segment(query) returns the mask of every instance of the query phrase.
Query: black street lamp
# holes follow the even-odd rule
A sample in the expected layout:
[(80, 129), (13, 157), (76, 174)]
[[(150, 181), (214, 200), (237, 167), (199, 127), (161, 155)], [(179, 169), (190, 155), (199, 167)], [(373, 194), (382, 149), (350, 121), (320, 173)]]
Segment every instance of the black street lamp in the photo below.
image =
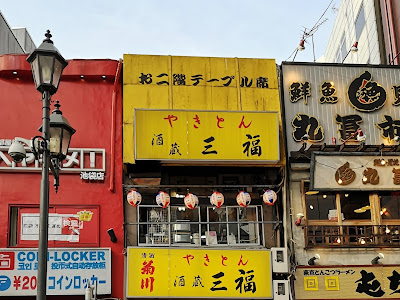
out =
[(43, 136), (37, 136), (30, 140), (16, 137), (8, 152), (14, 161), (19, 162), (26, 158), (26, 153), (23, 144), (27, 144), (35, 155), (37, 160), (41, 154), (42, 160), (42, 175), (40, 195), (39, 245), (38, 250), (37, 300), (46, 300), (47, 272), (48, 232), (49, 190), (49, 167), (54, 177), (54, 185), (57, 193), (59, 182), (59, 172), (61, 168), (61, 163), (66, 157), (71, 137), (75, 132), (67, 120), (59, 109), (60, 105), (56, 100), (55, 109), (50, 116), (50, 104), (51, 96), (57, 92), (63, 69), (69, 64), (65, 60), (54, 46), (51, 37), (50, 31), (47, 29), (46, 38), (42, 44), (29, 55), (27, 60), (31, 65), (35, 85), (38, 91), (42, 93), (43, 110), (42, 125), (39, 129)]

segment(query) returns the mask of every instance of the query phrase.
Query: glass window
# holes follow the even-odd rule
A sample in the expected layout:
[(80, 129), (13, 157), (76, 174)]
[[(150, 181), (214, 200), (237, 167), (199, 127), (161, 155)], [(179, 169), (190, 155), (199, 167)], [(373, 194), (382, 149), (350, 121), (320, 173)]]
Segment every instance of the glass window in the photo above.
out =
[(387, 192), (385, 193), (380, 193), (381, 211), (380, 213), (382, 217), (382, 219), (400, 219), (400, 207), (399, 203), (400, 199), (400, 192)]
[(360, 8), (360, 10), (355, 23), (356, 36), (356, 40), (359, 41), (359, 39), (363, 30), (365, 26), (365, 20), (363, 4)]
[(262, 240), (259, 232), (263, 232), (262, 213), (261, 206), (252, 206), (245, 208), (237, 206), (225, 206), (220, 208), (200, 206), (193, 210), (188, 209), (184, 206), (170, 206), (165, 209), (157, 206), (145, 205), (138, 206), (138, 215), (139, 225), (138, 227), (139, 245), (154, 246), (167, 245), (182, 246), (186, 245), (197, 246), (205, 245), (212, 246), (221, 246), (247, 244), (260, 245)]
[(341, 209), (345, 220), (371, 219), (371, 214), (369, 196), (369, 192), (351, 192), (347, 193), (340, 193)]
[(309, 183), (305, 183), (305, 194), (307, 217), (308, 220), (337, 220), (336, 207), (336, 197), (334, 193), (317, 192), (309, 191)]

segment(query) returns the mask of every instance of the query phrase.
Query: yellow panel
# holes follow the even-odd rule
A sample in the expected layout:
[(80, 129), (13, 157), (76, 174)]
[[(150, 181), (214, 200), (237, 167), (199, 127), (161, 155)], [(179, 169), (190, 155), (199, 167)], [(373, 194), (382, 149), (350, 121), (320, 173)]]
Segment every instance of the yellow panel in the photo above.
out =
[(136, 146), (136, 159), (169, 160), (219, 160), (270, 161), (279, 162), (278, 113), (260, 112), (193, 111), (164, 110), (136, 110), (136, 141), (140, 141)]
[(146, 297), (150, 298), (165, 297), (173, 297), (222, 298), (257, 298), (272, 299), (271, 281), (270, 251), (253, 250), (179, 249), (135, 248), (128, 248), (127, 293), (127, 297)]
[[(124, 145), (133, 145), (132, 141), (134, 140), (134, 124), (123, 124), (123, 141)], [(134, 163), (134, 147), (124, 147), (123, 156), (123, 161), (126, 163)]]
[[(134, 163), (134, 157), (128, 155), (135, 148), (134, 137), (131, 133), (134, 122), (133, 109), (138, 108), (189, 110), (254, 111), (275, 111), (280, 112), (279, 96), (275, 61), (266, 59), (209, 58), (205, 57), (182, 57), (139, 55), (124, 55), (124, 62), (123, 83), (124, 87), (123, 96), (124, 149), (124, 162)], [(268, 87), (256, 83), (258, 78), (268, 78)], [(283, 139), (280, 147), (283, 154)], [(280, 115), (279, 116), (279, 124), (281, 124)], [(283, 162), (285, 156), (281, 155)]]

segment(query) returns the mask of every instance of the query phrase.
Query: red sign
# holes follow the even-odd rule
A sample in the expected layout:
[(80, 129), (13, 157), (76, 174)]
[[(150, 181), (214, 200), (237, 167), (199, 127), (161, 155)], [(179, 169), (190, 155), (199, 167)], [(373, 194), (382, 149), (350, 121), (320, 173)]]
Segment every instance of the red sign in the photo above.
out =
[(0, 270), (12, 270), (14, 269), (15, 253), (13, 252), (0, 252)]

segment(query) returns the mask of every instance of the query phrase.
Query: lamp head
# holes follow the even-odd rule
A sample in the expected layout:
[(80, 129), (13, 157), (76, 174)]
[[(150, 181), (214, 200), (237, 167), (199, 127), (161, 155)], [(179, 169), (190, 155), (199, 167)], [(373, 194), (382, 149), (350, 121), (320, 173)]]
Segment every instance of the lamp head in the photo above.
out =
[(319, 254), (315, 254), (314, 257), (310, 258), (308, 262), (309, 265), (312, 266), (310, 265), (315, 265), (315, 260), (320, 259), (320, 255)]
[(394, 139), (395, 142), (399, 142), (400, 141), (400, 137), (399, 136), (395, 136)]
[(384, 258), (384, 254), (383, 253), (379, 253), (377, 257), (374, 258), (371, 262), (372, 266), (373, 265), (379, 264), (379, 260), (383, 258)]
[(11, 157), (14, 162), (18, 163), (22, 161), (22, 160), (26, 158), (26, 151), (23, 144), (22, 143), (17, 141), (13, 141), (13, 142), (9, 148), (8, 153)]
[(305, 42), (304, 38), (303, 40), (302, 38), (299, 44), (298, 49), (299, 51), (303, 51), (305, 48), (304, 44)]
[(358, 42), (355, 42), (351, 48), (350, 51), (354, 53), (358, 51)]

